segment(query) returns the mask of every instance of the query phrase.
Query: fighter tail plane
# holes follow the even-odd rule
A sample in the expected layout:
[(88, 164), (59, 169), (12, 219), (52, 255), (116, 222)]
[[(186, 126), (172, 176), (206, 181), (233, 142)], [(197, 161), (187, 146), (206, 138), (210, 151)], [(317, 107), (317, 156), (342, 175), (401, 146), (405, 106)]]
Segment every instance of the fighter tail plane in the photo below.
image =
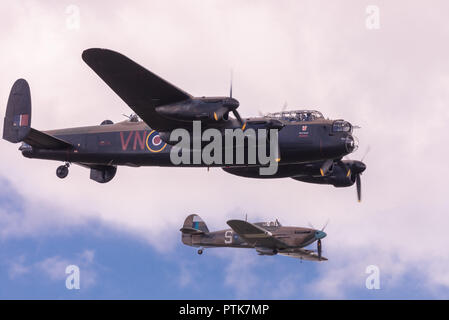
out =
[[(329, 259), (322, 256), (322, 245), (320, 240), (327, 236), (323, 229), (319, 230), (311, 228), (305, 228), (289, 226), (282, 226), (278, 220), (271, 222), (250, 223), (243, 220), (229, 220), (227, 223), (231, 229), (210, 232), (205, 223), (198, 215), (192, 214), (185, 219), (183, 227), (180, 230), (182, 234), (182, 242), (189, 246), (198, 247), (198, 254), (202, 255), (204, 248), (221, 247), (244, 248), (252, 248), (256, 250), (259, 255), (274, 255), (278, 254), (303, 260), (316, 261), (325, 261)], [(316, 241), (317, 243), (317, 251), (303, 248)]]

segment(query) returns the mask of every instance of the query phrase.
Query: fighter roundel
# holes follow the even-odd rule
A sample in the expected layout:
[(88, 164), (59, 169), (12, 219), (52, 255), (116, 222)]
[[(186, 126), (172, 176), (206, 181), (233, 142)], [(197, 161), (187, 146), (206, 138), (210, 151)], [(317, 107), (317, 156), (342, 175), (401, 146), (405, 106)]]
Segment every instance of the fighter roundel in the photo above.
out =
[(147, 136), (146, 141), (146, 145), (148, 149), (152, 152), (159, 152), (163, 150), (167, 145), (161, 138), (158, 132), (154, 130), (152, 130)]

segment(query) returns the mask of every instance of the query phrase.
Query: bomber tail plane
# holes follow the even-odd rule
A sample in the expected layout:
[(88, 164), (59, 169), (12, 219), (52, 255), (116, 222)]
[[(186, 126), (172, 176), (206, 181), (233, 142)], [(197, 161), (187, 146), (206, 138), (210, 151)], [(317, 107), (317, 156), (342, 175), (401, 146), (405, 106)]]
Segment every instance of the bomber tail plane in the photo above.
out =
[(23, 142), (33, 147), (41, 149), (65, 149), (72, 148), (72, 144), (32, 128), (31, 127), (31, 101), (30, 88), (26, 80), (22, 79), (18, 79), (12, 87), (8, 101), (7, 108), (4, 120), (3, 139), (13, 143)]

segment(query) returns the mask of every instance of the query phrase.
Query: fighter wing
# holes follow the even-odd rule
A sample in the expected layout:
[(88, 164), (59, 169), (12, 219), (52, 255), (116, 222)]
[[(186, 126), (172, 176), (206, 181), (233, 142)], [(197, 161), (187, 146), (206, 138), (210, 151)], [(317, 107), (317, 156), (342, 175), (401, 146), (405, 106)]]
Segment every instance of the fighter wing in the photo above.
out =
[(182, 122), (161, 117), (154, 109), (158, 106), (179, 102), (188, 99), (192, 98), (192, 96), (149, 71), (133, 61), (121, 54), (108, 49), (92, 48), (84, 51), (82, 55), (83, 59), (114, 92), (144, 121), (152, 128), (159, 131), (166, 131), (183, 126)]
[(298, 249), (282, 251), (278, 252), (278, 254), (295, 258), (312, 261), (323, 261), (327, 261), (328, 259), (322, 256), (321, 260), (319, 259), (317, 253), (314, 251), (300, 248), (296, 248)]
[(289, 246), (287, 244), (276, 238), (267, 230), (254, 224), (241, 220), (230, 220), (226, 222), (238, 235), (246, 240), (249, 244), (266, 248), (281, 249), (287, 248)]

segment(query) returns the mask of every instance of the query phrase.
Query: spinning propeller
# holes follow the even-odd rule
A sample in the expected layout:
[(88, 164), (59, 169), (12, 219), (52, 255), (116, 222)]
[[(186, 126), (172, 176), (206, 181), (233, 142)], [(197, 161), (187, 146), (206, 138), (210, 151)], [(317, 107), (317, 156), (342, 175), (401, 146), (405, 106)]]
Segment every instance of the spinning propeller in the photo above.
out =
[(370, 147), (368, 147), (365, 153), (361, 159), (360, 161), (356, 160), (347, 160), (343, 161), (344, 165), (346, 166), (347, 172), (347, 177), (350, 177), (352, 174), (355, 178), (356, 187), (357, 193), (357, 198), (360, 203), (361, 201), (362, 194), (361, 187), (361, 174), (365, 171), (366, 167), (366, 166), (363, 162), (363, 161), (370, 150)]
[[(239, 122), (242, 127), (242, 129), (243, 131), (246, 126), (246, 123), (244, 123), (240, 115), (237, 110), (237, 108), (239, 104), (237, 103), (235, 107), (231, 109), (231, 110), (236, 118), (238, 122)], [(230, 93), (229, 97), (232, 99), (233, 99), (232, 95), (233, 87), (233, 73), (231, 69), (231, 78), (230, 89)]]
[(349, 177), (352, 175), (355, 179), (357, 194), (357, 198), (360, 203), (361, 201), (362, 196), (361, 185), (361, 177), (360, 177), (362, 173), (366, 168), (366, 166), (363, 162), (355, 160), (349, 160), (345, 162), (346, 167), (348, 168), (347, 171), (347, 177)]
[[(316, 230), (315, 233), (315, 237), (317, 240), (317, 249), (318, 259), (321, 260), (322, 254), (322, 246), (321, 239), (322, 239), (328, 235), (324, 232), (324, 231), (327, 226), (329, 222), (329, 218), (321, 230)], [(314, 229), (315, 229), (311, 223), (309, 223), (309, 227), (310, 226)]]

